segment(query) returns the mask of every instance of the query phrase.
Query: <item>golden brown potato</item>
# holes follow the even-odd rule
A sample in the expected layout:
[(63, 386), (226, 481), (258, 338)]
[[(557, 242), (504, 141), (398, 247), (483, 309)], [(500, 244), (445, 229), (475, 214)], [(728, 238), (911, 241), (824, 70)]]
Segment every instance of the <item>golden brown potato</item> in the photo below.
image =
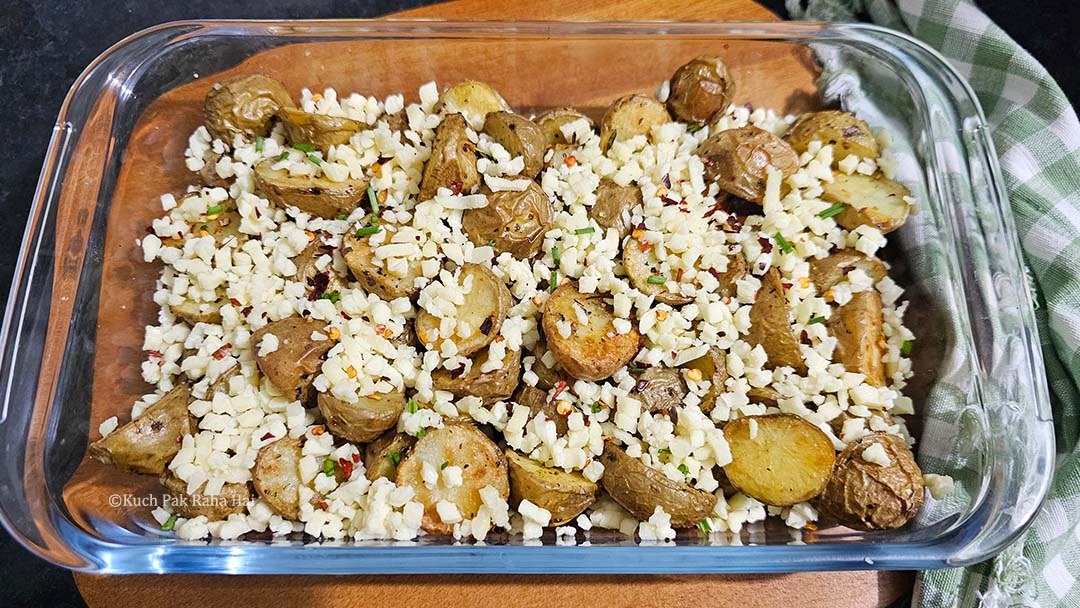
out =
[(176, 516), (187, 518), (205, 516), (210, 521), (219, 521), (227, 519), (230, 514), (243, 514), (251, 497), (251, 492), (247, 483), (225, 483), (218, 494), (211, 496), (204, 494), (205, 485), (193, 493), (187, 493), (187, 483), (170, 474), (160, 480), (170, 495), (170, 503)]
[(620, 186), (608, 178), (602, 178), (596, 192), (596, 202), (588, 211), (588, 216), (604, 229), (614, 228), (622, 239), (632, 232), (631, 213), (633, 209), (643, 203), (643, 197), (640, 188), (634, 185)]
[[(498, 336), (504, 321), (513, 302), (512, 296), (504, 283), (487, 267), (470, 263), (463, 266), (458, 277), (458, 285), (462, 290), (466, 281), (471, 280), (472, 287), (465, 299), (465, 303), (457, 308), (457, 323), (466, 323), (472, 330), (472, 334), (466, 337), (455, 335), (453, 339), (459, 355), (468, 356), (487, 346)], [(415, 319), (415, 329), (418, 337), (428, 349), (440, 349), (446, 338), (438, 334), (441, 319), (420, 308)]]
[(728, 377), (725, 352), (717, 347), (711, 347), (706, 354), (685, 364), (683, 367), (689, 369), (695, 369), (701, 372), (702, 380), (710, 382), (710, 387), (701, 402), (700, 407), (702, 411), (707, 413), (712, 411), (720, 394), (726, 392), (726, 381)]
[(365, 124), (348, 118), (306, 112), (296, 109), (284, 108), (278, 112), (284, 128), (287, 141), (293, 146), (307, 144), (326, 153), (331, 146), (347, 144), (354, 134), (369, 127)]
[(275, 169), (271, 166), (278, 161), (275, 159), (268, 159), (256, 164), (254, 171), (256, 185), (259, 191), (270, 201), (282, 207), (293, 206), (306, 213), (328, 219), (333, 219), (343, 214), (349, 214), (355, 209), (365, 195), (368, 184), (364, 181), (351, 179), (341, 182), (336, 182), (324, 177), (306, 175), (302, 176), (291, 176), (287, 169)]
[(858, 268), (870, 276), (875, 284), (886, 276), (887, 272), (884, 265), (878, 258), (866, 255), (853, 249), (842, 249), (835, 251), (823, 259), (810, 259), (810, 277), (819, 295), (824, 293), (845, 278), (852, 269)]
[(576, 110), (569, 108), (558, 108), (547, 111), (536, 117), (534, 121), (539, 127), (545, 138), (545, 147), (560, 145), (575, 145), (579, 142), (568, 140), (561, 129), (564, 125), (580, 120), (585, 120), (592, 129), (593, 123), (589, 118)]
[[(670, 286), (675, 288), (678, 284), (673, 277), (666, 277), (658, 270), (656, 257), (652, 247), (645, 251), (645, 244), (633, 238), (627, 238), (622, 249), (622, 257), (623, 267), (632, 285), (644, 294), (654, 296), (656, 301), (674, 306), (686, 304), (693, 301), (692, 297), (668, 290)], [(660, 283), (652, 282), (660, 279), (664, 279)]]
[(406, 111), (403, 109), (395, 113), (391, 114), (385, 114), (379, 118), (379, 121), (385, 122), (392, 133), (400, 133), (410, 129), (408, 118)]
[(220, 390), (224, 390), (228, 395), (228, 384), (231, 378), (240, 372), (240, 364), (237, 362), (219, 374), (215, 380), (206, 388), (205, 397), (208, 400), (212, 399), (215, 393)]
[(468, 373), (458, 374), (443, 368), (432, 371), (432, 381), (435, 389), (449, 391), (458, 397), (471, 396), (480, 397), (486, 405), (508, 399), (513, 393), (519, 382), (521, 370), (521, 351), (508, 351), (504, 357), (502, 366), (489, 372), (481, 372), (480, 368), (487, 360), (489, 351), (485, 350), (475, 357)]
[(811, 141), (817, 140), (823, 144), (833, 146), (833, 157), (836, 162), (852, 154), (864, 158), (875, 158), (879, 156), (878, 145), (867, 123), (848, 112), (833, 110), (806, 113), (799, 117), (784, 137), (798, 153), (806, 152)]
[(567, 375), (556, 362), (553, 367), (548, 367), (543, 360), (545, 354), (549, 350), (541, 332), (540, 338), (533, 348), (532, 352), (535, 357), (532, 367), (532, 371), (538, 376), (537, 387), (546, 391), (551, 389), (558, 385), (560, 381), (566, 379)]
[(546, 142), (544, 134), (536, 124), (527, 118), (511, 112), (494, 112), (487, 115), (483, 127), (484, 132), (510, 153), (511, 157), (522, 157), (524, 162), (524, 168), (522, 175), (531, 179), (535, 177), (543, 167), (543, 157), (545, 152)]
[(561, 469), (544, 466), (517, 452), (507, 449), (505, 454), (508, 465), (510, 485), (510, 506), (515, 509), (523, 499), (551, 512), (549, 526), (558, 526), (567, 523), (582, 513), (589, 506), (596, 501), (599, 491), (599, 486), (576, 472), (567, 472)]
[(736, 253), (728, 258), (728, 264), (725, 272), (714, 272), (713, 275), (719, 283), (716, 292), (723, 297), (737, 297), (737, 281), (749, 274), (749, 265), (744, 256), (740, 253)]
[[(635, 324), (631, 323), (630, 331), (619, 335), (614, 326), (615, 315), (612, 306), (605, 301), (603, 293), (583, 294), (578, 291), (576, 283), (568, 281), (554, 291), (544, 305), (542, 319), (542, 327), (548, 347), (562, 368), (574, 378), (592, 381), (598, 381), (609, 377), (626, 364), (637, 354), (642, 344), (642, 338)], [(570, 334), (564, 337), (559, 328), (560, 324), (569, 324)]]
[(640, 94), (632, 94), (617, 99), (606, 111), (600, 123), (600, 146), (602, 151), (606, 152), (614, 141), (622, 141), (640, 135), (648, 136), (653, 128), (671, 122), (671, 117), (662, 103), (646, 95)]
[(479, 81), (467, 80), (449, 88), (443, 93), (435, 106), (433, 111), (448, 114), (457, 113), (463, 115), (473, 129), (477, 131), (481, 130), (487, 115), (494, 112), (509, 111), (509, 106), (500, 94), (491, 86)]
[(771, 387), (766, 386), (764, 387), (751, 387), (747, 394), (749, 400), (753, 403), (763, 404), (769, 406), (777, 406), (783, 395)]
[[(823, 515), (851, 528), (863, 530), (887, 530), (901, 527), (917, 514), (924, 501), (924, 482), (922, 473), (909, 448), (902, 438), (890, 434), (872, 433), (852, 443), (838, 456), (831, 476), (816, 504)], [(874, 445), (879, 445), (890, 462), (887, 467), (863, 459), (864, 451)]]
[(647, 369), (637, 376), (637, 383), (631, 395), (639, 400), (644, 408), (651, 413), (665, 412), (683, 405), (688, 391), (680, 371), (672, 368), (660, 366), (654, 366)]
[(528, 259), (535, 255), (543, 245), (544, 236), (554, 220), (554, 210), (548, 197), (536, 182), (530, 182), (524, 191), (502, 191), (496, 192), (484, 191), (489, 201), (486, 207), (464, 210), (462, 217), (462, 228), (472, 242), (478, 246), (492, 245), (497, 253), (509, 252), (518, 259)]
[(600, 482), (604, 490), (618, 503), (639, 520), (646, 520), (651, 517), (658, 506), (671, 516), (671, 527), (684, 528), (696, 526), (711, 514), (716, 505), (717, 498), (713, 494), (695, 488), (688, 484), (671, 480), (662, 472), (646, 465), (638, 459), (631, 457), (620, 447), (608, 441), (600, 458), (605, 470)]
[[(451, 534), (452, 523), (443, 522), (435, 506), (444, 500), (454, 504), (464, 519), (473, 519), (482, 504), (480, 490), (490, 485), (497, 489), (504, 501), (509, 495), (509, 483), (506, 460), (501, 450), (482, 432), (473, 425), (466, 423), (450, 423), (441, 428), (431, 428), (417, 441), (398, 467), (396, 484), (414, 489), (416, 500), (425, 506), (421, 528), (432, 534)], [(436, 488), (429, 488), (422, 476), (424, 463), (440, 471), (446, 466), (457, 466), (462, 469), (463, 483), (456, 487), (448, 487), (440, 480)]]
[(174, 315), (193, 327), (198, 323), (216, 324), (220, 324), (222, 321), (219, 302), (196, 302), (189, 300), (185, 300), (178, 304), (169, 306), (169, 308)]
[[(415, 281), (423, 277), (422, 258), (417, 256), (408, 260), (404, 276), (391, 275), (377, 259), (375, 251), (378, 246), (371, 246), (371, 234), (361, 234), (367, 227), (372, 226), (370, 214), (344, 233), (342, 238), (341, 253), (351, 273), (366, 292), (374, 294), (387, 301), (403, 297), (416, 298), (420, 290)], [(390, 243), (395, 232), (399, 229), (397, 225), (383, 220), (376, 227), (379, 232), (386, 231), (391, 232), (385, 238), (384, 243)]]
[(161, 475), (180, 449), (182, 436), (193, 434), (197, 431), (197, 425), (189, 413), (188, 407), (192, 399), (188, 385), (179, 384), (145, 409), (139, 417), (116, 429), (107, 436), (91, 444), (89, 448), (89, 455), (98, 461), (116, 466), (123, 470), (142, 474)]
[(542, 412), (547, 419), (555, 423), (557, 436), (564, 436), (568, 431), (568, 415), (559, 414), (557, 402), (549, 398), (548, 391), (522, 384), (513, 396), (512, 401), (530, 409), (529, 419), (533, 419)]
[(861, 225), (866, 225), (878, 228), (884, 234), (894, 231), (905, 223), (909, 214), (911, 205), (904, 198), (910, 196), (910, 191), (902, 185), (880, 175), (868, 176), (856, 173), (851, 175), (835, 172), (832, 183), (824, 181), (822, 199), (829, 202), (845, 204), (845, 209), (835, 217), (836, 222), (845, 229), (852, 230)]
[(365, 446), (363, 461), (365, 468), (365, 475), (369, 481), (374, 481), (380, 477), (384, 477), (391, 481), (396, 481), (398, 466), (416, 441), (414, 436), (390, 429), (374, 441)]
[(762, 284), (750, 312), (751, 326), (745, 340), (752, 345), (762, 345), (768, 357), (768, 364), (772, 367), (791, 366), (798, 374), (805, 374), (807, 370), (801, 354), (798, 340), (792, 330), (789, 318), (789, 306), (779, 272), (771, 267), (762, 279)]
[(253, 485), (259, 496), (263, 498), (273, 511), (286, 518), (295, 520), (299, 518), (300, 510), (300, 498), (299, 489), (303, 485), (300, 475), (299, 464), (302, 454), (302, 439), (285, 436), (262, 447), (257, 454), (252, 474)]
[(357, 402), (349, 403), (336, 398), (328, 393), (319, 393), (317, 400), (318, 406), (326, 422), (327, 426), (334, 435), (355, 443), (365, 443), (373, 440), (389, 429), (395, 426), (406, 405), (404, 394), (400, 392), (382, 393), (359, 397)]
[(882, 359), (886, 344), (883, 326), (883, 305), (880, 294), (875, 290), (854, 293), (850, 302), (834, 309), (828, 323), (829, 331), (838, 340), (834, 353), (834, 360), (842, 363), (848, 372), (865, 374), (867, 383), (877, 387), (885, 386), (885, 371)]
[(272, 334), (278, 339), (279, 345), (276, 350), (263, 356), (256, 355), (256, 362), (260, 371), (287, 399), (300, 400), (302, 404), (310, 404), (315, 396), (311, 385), (320, 369), (324, 355), (333, 347), (334, 342), (328, 339), (313, 340), (312, 333), (326, 333), (325, 323), (311, 319), (294, 316), (270, 323), (254, 332), (249, 341), (257, 354), (265, 335)]
[(666, 106), (674, 116), (680, 120), (691, 123), (705, 122), (716, 113), (725, 111), (732, 102), (735, 94), (735, 83), (722, 59), (715, 56), (700, 56), (681, 66), (677, 69), (670, 81), (670, 91)]
[(769, 132), (754, 126), (747, 127), (726, 130), (711, 134), (696, 150), (704, 165), (706, 178), (716, 183), (724, 191), (760, 205), (765, 193), (768, 166), (778, 169), (785, 178), (799, 169), (798, 156), (789, 144)]
[[(321, 234), (316, 234), (309, 245), (297, 256), (292, 260), (297, 269), (291, 280), (302, 283), (306, 286), (306, 294), (309, 300), (313, 301), (322, 298), (324, 294), (336, 292), (340, 292), (346, 285), (343, 279), (334, 269), (332, 263), (334, 246), (325, 244)], [(331, 256), (331, 260), (322, 271), (318, 268), (317, 261), (325, 255)]]
[(474, 144), (468, 139), (466, 131), (467, 125), (464, 117), (459, 114), (452, 114), (445, 117), (437, 128), (431, 155), (425, 165), (420, 184), (417, 201), (427, 201), (435, 196), (439, 188), (448, 188), (456, 192), (470, 193), (480, 182), (480, 177), (476, 167), (477, 157)]
[(723, 468), (730, 485), (765, 504), (776, 506), (788, 506), (809, 500), (822, 492), (832, 470), (835, 454), (831, 441), (823, 431), (800, 417), (788, 414), (741, 417), (726, 424), (722, 431), (731, 451), (732, 461)]
[(205, 124), (212, 137), (222, 140), (231, 145), (234, 136), (239, 134), (247, 138), (268, 135), (272, 120), (280, 108), (295, 107), (290, 94), (280, 82), (260, 74), (235, 77), (216, 84), (207, 94), (203, 107)]

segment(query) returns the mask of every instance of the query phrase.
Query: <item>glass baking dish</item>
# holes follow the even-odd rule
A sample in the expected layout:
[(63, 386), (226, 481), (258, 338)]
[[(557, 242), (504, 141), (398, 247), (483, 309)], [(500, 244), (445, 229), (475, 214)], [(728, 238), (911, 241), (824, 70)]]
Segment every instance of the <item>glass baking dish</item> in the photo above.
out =
[[(486, 572), (598, 573), (749, 572), (957, 566), (987, 559), (1028, 526), (1047, 491), (1055, 451), (1049, 401), (1025, 274), (985, 119), (970, 89), (934, 50), (896, 32), (870, 26), (780, 23), (642, 23), (355, 21), (180, 22), (154, 27), (123, 40), (92, 63), (76, 81), (60, 111), (32, 207), (3, 324), (0, 509), (5, 527), (35, 554), (70, 569), (95, 572), (317, 573)], [(947, 394), (958, 406), (914, 431), (949, 450), (918, 454), (924, 469), (957, 475), (961, 498), (945, 499), (899, 532), (864, 533), (838, 528), (807, 532), (798, 543), (784, 527), (756, 524), (730, 543), (710, 543), (686, 533), (670, 546), (647, 546), (618, 535), (593, 534), (587, 546), (526, 546), (519, 540), (498, 537), (480, 546), (430, 538), (414, 542), (320, 543), (303, 539), (184, 543), (159, 530), (142, 499), (152, 495), (157, 480), (122, 474), (85, 459), (86, 445), (102, 420), (116, 413), (125, 420), (133, 400), (147, 389), (138, 376), (142, 326), (154, 318), (150, 295), (157, 270), (142, 262), (135, 240), (159, 209), (157, 194), (178, 191), (192, 178), (181, 163), (187, 136), (201, 121), (200, 103), (207, 86), (223, 71), (265, 71), (293, 89), (330, 87), (382, 97), (399, 90), (414, 98), (419, 85), (432, 79), (446, 84), (469, 77), (490, 81), (521, 113), (570, 104), (596, 115), (618, 94), (651, 90), (685, 60), (703, 53), (723, 54), (742, 89), (738, 99), (787, 111), (815, 106), (817, 61), (849, 66), (825, 88), (877, 126), (888, 125), (910, 148), (898, 147), (903, 179), (921, 199), (920, 212), (898, 233), (894, 265), (913, 303), (908, 321), (920, 341), (910, 393), (920, 407)]]

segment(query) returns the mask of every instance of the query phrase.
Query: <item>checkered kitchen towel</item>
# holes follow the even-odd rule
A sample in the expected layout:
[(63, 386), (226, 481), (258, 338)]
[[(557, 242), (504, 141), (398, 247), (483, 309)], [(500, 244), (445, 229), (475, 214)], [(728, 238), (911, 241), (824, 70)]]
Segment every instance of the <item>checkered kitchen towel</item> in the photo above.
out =
[(1058, 455), (1057, 469), (1047, 502), (1026, 534), (994, 560), (966, 568), (923, 572), (915, 589), (915, 606), (948, 607), (1080, 606), (1080, 390), (1080, 229), (1080, 124), (1067, 98), (1042, 66), (968, 0), (786, 0), (792, 18), (825, 21), (852, 21), (863, 15), (875, 23), (910, 33), (940, 51), (969, 82), (978, 96), (990, 124), (1026, 260), (1034, 280), (1037, 319), (1053, 402)]

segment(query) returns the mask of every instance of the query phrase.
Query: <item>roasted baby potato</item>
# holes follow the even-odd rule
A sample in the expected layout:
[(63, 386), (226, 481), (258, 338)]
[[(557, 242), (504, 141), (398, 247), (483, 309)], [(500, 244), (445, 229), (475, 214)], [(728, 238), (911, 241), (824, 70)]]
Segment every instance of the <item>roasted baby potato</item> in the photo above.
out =
[(216, 84), (207, 94), (204, 104), (204, 122), (211, 136), (231, 145), (234, 135), (239, 134), (247, 138), (268, 135), (272, 120), (281, 108), (295, 107), (295, 103), (286, 89), (280, 82), (260, 74), (232, 78)]
[[(509, 495), (509, 483), (506, 460), (499, 447), (474, 425), (467, 423), (450, 423), (441, 428), (430, 428), (415, 444), (398, 466), (396, 483), (400, 486), (408, 486), (414, 490), (416, 500), (424, 505), (425, 509), (421, 526), (426, 532), (433, 534), (451, 534), (454, 522), (443, 522), (437, 510), (437, 503), (445, 500), (456, 506), (462, 518), (469, 519), (474, 517), (482, 504), (480, 491), (488, 485), (495, 487), (504, 501)], [(449, 488), (440, 480), (435, 488), (430, 488), (424, 481), (422, 472), (425, 464), (439, 472), (447, 466), (456, 466), (462, 469), (463, 484)]]
[(441, 112), (447, 114), (457, 113), (463, 115), (473, 129), (477, 131), (481, 130), (488, 114), (496, 112), (509, 111), (510, 107), (500, 94), (491, 86), (479, 81), (467, 80), (448, 88), (441, 96), (434, 108), (434, 112)]
[[(656, 257), (651, 248), (646, 251), (644, 244), (633, 238), (627, 238), (624, 244), (622, 252), (622, 259), (623, 267), (633, 286), (644, 294), (654, 296), (656, 301), (674, 306), (682, 305), (693, 301), (692, 297), (668, 290), (670, 286), (674, 286), (679, 284), (659, 272), (656, 266)], [(650, 277), (654, 280), (658, 278), (664, 280), (659, 283), (650, 282)]]
[(833, 252), (825, 258), (809, 260), (810, 264), (810, 276), (818, 294), (822, 294), (843, 280), (850, 271), (856, 268), (860, 269), (873, 279), (875, 284), (888, 275), (885, 266), (878, 258), (866, 255), (854, 249), (841, 249)]
[(773, 166), (786, 178), (799, 168), (798, 156), (789, 144), (769, 132), (754, 126), (747, 126), (742, 128), (726, 130), (711, 134), (696, 150), (704, 165), (706, 178), (716, 183), (724, 191), (760, 205), (764, 196), (767, 177), (766, 167)]
[(670, 525), (675, 528), (684, 528), (696, 526), (713, 512), (717, 499), (713, 494), (695, 488), (686, 483), (673, 481), (662, 472), (646, 465), (638, 459), (630, 456), (620, 447), (608, 441), (600, 458), (605, 470), (600, 483), (605, 491), (618, 503), (639, 520), (647, 520), (659, 505), (671, 518)]
[(524, 162), (524, 169), (522, 175), (531, 179), (535, 177), (543, 167), (543, 158), (546, 146), (545, 136), (538, 126), (532, 121), (522, 116), (509, 112), (501, 111), (487, 114), (483, 127), (484, 132), (510, 153), (511, 157), (522, 157)]
[(731, 486), (766, 504), (776, 506), (788, 506), (811, 499), (821, 493), (832, 471), (835, 455), (831, 441), (825, 433), (806, 420), (790, 414), (773, 414), (739, 418), (726, 424), (722, 431), (731, 451), (732, 459), (723, 469)]
[(419, 188), (417, 201), (426, 201), (434, 197), (439, 188), (449, 188), (454, 191), (469, 193), (481, 182), (476, 166), (477, 160), (474, 143), (469, 140), (466, 131), (468, 127), (464, 117), (459, 114), (449, 114), (437, 128), (430, 158), (426, 161)]
[(254, 332), (250, 339), (252, 347), (257, 353), (263, 339), (267, 334), (273, 334), (279, 341), (278, 349), (263, 356), (255, 355), (258, 368), (263, 374), (286, 398), (308, 404), (313, 401), (315, 396), (311, 385), (320, 369), (324, 355), (335, 343), (329, 339), (313, 340), (312, 333), (325, 333), (325, 323), (311, 319), (294, 316), (270, 323)]
[(768, 364), (773, 367), (787, 366), (793, 368), (798, 374), (805, 374), (807, 369), (802, 357), (798, 340), (792, 330), (788, 315), (789, 307), (779, 272), (771, 267), (762, 279), (762, 284), (750, 312), (751, 326), (745, 339), (751, 345), (762, 345), (768, 357)]
[(749, 272), (749, 265), (745, 257), (740, 253), (736, 253), (729, 257), (727, 267), (724, 272), (715, 272), (713, 275), (719, 283), (716, 292), (723, 297), (737, 297), (737, 281), (745, 277)]
[(535, 357), (532, 367), (532, 371), (538, 376), (537, 387), (546, 391), (551, 389), (558, 385), (561, 380), (565, 379), (567, 375), (556, 362), (553, 367), (548, 367), (543, 360), (545, 353), (549, 350), (541, 332), (541, 337), (533, 348), (532, 352)]
[[(312, 301), (320, 299), (325, 293), (340, 292), (346, 286), (344, 280), (335, 271), (332, 265), (334, 246), (323, 243), (322, 234), (316, 234), (309, 245), (297, 256), (292, 260), (297, 269), (291, 280), (305, 284), (308, 299)], [(321, 271), (316, 262), (324, 256), (331, 256), (330, 262)]]
[(632, 209), (643, 203), (643, 198), (640, 188), (634, 185), (620, 186), (608, 178), (602, 178), (596, 192), (596, 202), (588, 211), (589, 217), (595, 221), (604, 229), (614, 228), (622, 239), (632, 232), (631, 217)]
[(308, 144), (326, 153), (331, 146), (344, 144), (348, 143), (354, 134), (370, 127), (363, 123), (347, 118), (307, 112), (290, 108), (284, 108), (278, 112), (285, 131), (287, 141), (294, 145)]
[(783, 395), (771, 387), (766, 386), (764, 387), (751, 387), (747, 394), (749, 400), (753, 403), (763, 404), (769, 406), (777, 406)]
[(834, 360), (842, 363), (848, 372), (865, 374), (867, 384), (879, 387), (885, 386), (885, 371), (882, 359), (886, 341), (883, 328), (883, 305), (880, 294), (875, 290), (853, 293), (851, 301), (834, 309), (828, 322), (829, 331), (837, 340), (834, 356)]
[(98, 461), (116, 466), (126, 471), (143, 474), (161, 475), (180, 449), (182, 436), (193, 434), (197, 431), (197, 425), (187, 409), (192, 400), (189, 387), (185, 384), (179, 384), (143, 411), (141, 415), (115, 430), (107, 436), (91, 444), (89, 448), (89, 455)]
[(544, 235), (554, 220), (553, 207), (548, 197), (536, 182), (531, 182), (524, 191), (484, 191), (489, 201), (486, 207), (464, 210), (462, 217), (462, 228), (472, 242), (478, 246), (491, 244), (498, 253), (509, 252), (518, 259), (528, 259), (535, 255), (543, 245)]
[(833, 110), (805, 113), (796, 120), (784, 137), (799, 154), (806, 151), (811, 141), (817, 140), (823, 144), (833, 146), (833, 157), (836, 162), (852, 154), (864, 158), (877, 158), (879, 154), (878, 145), (867, 123), (848, 112)]
[[(542, 327), (548, 347), (561, 367), (570, 375), (576, 378), (591, 381), (598, 381), (609, 377), (636, 355), (642, 344), (642, 338), (634, 322), (627, 333), (619, 335), (614, 326), (615, 315), (612, 306), (606, 302), (602, 294), (581, 294), (575, 282), (567, 281), (553, 292), (543, 306)], [(559, 329), (561, 324), (565, 329), (568, 323), (569, 334), (564, 336)]]
[(441, 368), (432, 371), (432, 381), (435, 389), (448, 391), (459, 397), (472, 395), (481, 398), (486, 405), (510, 398), (518, 384), (521, 371), (521, 351), (508, 351), (504, 357), (502, 366), (489, 372), (480, 372), (481, 367), (488, 360), (488, 351), (485, 350), (473, 359), (473, 365), (467, 373), (460, 374)]
[(187, 483), (170, 474), (161, 479), (162, 483), (171, 496), (170, 500), (174, 512), (178, 517), (190, 518), (204, 516), (210, 521), (226, 520), (230, 514), (243, 514), (251, 497), (251, 492), (247, 483), (225, 483), (218, 494), (211, 496), (204, 494), (205, 485), (193, 493), (187, 493)]
[[(409, 260), (404, 276), (391, 275), (377, 260), (375, 252), (378, 246), (371, 246), (371, 235), (359, 233), (362, 227), (371, 226), (371, 216), (367, 216), (348, 230), (342, 237), (341, 253), (350, 271), (364, 290), (388, 301), (402, 297), (415, 298), (420, 290), (416, 283), (417, 279), (423, 277), (422, 259), (418, 257)], [(379, 231), (397, 232), (397, 225), (382, 220), (378, 225)], [(392, 234), (387, 236), (384, 242), (391, 242)]]
[(210, 159), (206, 160), (202, 168), (197, 172), (201, 182), (208, 187), (219, 187), (227, 189), (231, 186), (229, 180), (220, 176), (217, 171), (216, 165), (225, 154), (213, 153)]
[(600, 123), (600, 149), (606, 152), (614, 141), (621, 141), (640, 135), (648, 136), (654, 127), (671, 122), (671, 117), (662, 103), (646, 95), (640, 94), (632, 94), (617, 99), (606, 111)]
[(328, 393), (319, 393), (317, 400), (318, 406), (329, 428), (334, 435), (355, 443), (365, 443), (373, 440), (389, 429), (395, 426), (406, 405), (404, 394), (400, 392), (392, 392), (359, 397), (357, 402), (351, 403), (338, 399)]
[(535, 418), (540, 412), (555, 423), (557, 436), (564, 436), (568, 430), (568, 416), (558, 413), (555, 401), (549, 398), (546, 390), (522, 384), (512, 397), (512, 401), (530, 409), (529, 419)]
[(415, 437), (405, 433), (390, 429), (374, 441), (365, 446), (363, 458), (366, 478), (371, 482), (383, 476), (391, 481), (396, 481), (398, 465), (416, 441)]
[[(901, 527), (917, 514), (924, 501), (924, 482), (922, 473), (905, 441), (898, 436), (881, 433), (871, 433), (850, 444), (838, 457), (831, 476), (816, 504), (823, 516), (833, 519), (847, 527), (863, 530), (887, 530)], [(862, 455), (865, 451), (875, 445), (880, 446), (890, 463), (886, 466), (866, 460)]]
[[(457, 308), (457, 323), (466, 323), (472, 330), (471, 336), (463, 337), (458, 335), (452, 336), (459, 355), (468, 356), (487, 346), (498, 336), (505, 318), (513, 302), (512, 296), (504, 283), (487, 267), (470, 263), (463, 266), (458, 278), (458, 285), (462, 290), (466, 281), (471, 280), (472, 287), (465, 299), (465, 303)], [(428, 349), (440, 349), (445, 337), (439, 335), (440, 319), (421, 307), (417, 313), (415, 324), (417, 336)]]
[(728, 377), (726, 353), (717, 347), (711, 347), (706, 354), (685, 364), (684, 368), (700, 370), (703, 380), (710, 382), (710, 387), (700, 403), (700, 409), (707, 413), (712, 411), (720, 394), (726, 392), (726, 381)]
[(665, 412), (683, 405), (688, 390), (680, 372), (672, 367), (654, 366), (647, 369), (637, 376), (637, 383), (631, 395), (639, 400), (644, 408), (651, 413)]
[(906, 222), (911, 206), (905, 198), (910, 196), (910, 191), (902, 185), (880, 175), (868, 176), (856, 173), (851, 175), (835, 172), (832, 183), (824, 181), (822, 199), (829, 202), (846, 204), (845, 209), (835, 217), (836, 222), (845, 229), (852, 230), (861, 225), (869, 225), (877, 228), (884, 234), (894, 231)]
[(735, 83), (721, 58), (714, 56), (700, 56), (679, 67), (670, 80), (670, 91), (667, 101), (667, 107), (677, 119), (690, 123), (704, 123), (716, 113), (725, 111), (732, 102), (735, 94)]
[(545, 138), (545, 147), (560, 145), (572, 145), (578, 142), (568, 140), (561, 129), (565, 125), (580, 120), (586, 120), (591, 128), (593, 123), (587, 116), (571, 108), (558, 108), (547, 111), (536, 117), (534, 121), (539, 127)]
[(561, 469), (544, 466), (513, 450), (507, 449), (505, 455), (508, 464), (510, 487), (510, 506), (515, 509), (523, 499), (551, 512), (550, 526), (557, 526), (565, 524), (579, 515), (596, 500), (599, 492), (599, 486), (576, 472), (567, 472)]
[(299, 465), (302, 454), (302, 439), (285, 436), (262, 447), (257, 454), (252, 474), (253, 485), (258, 495), (263, 498), (273, 511), (284, 517), (295, 520), (299, 518), (300, 510), (300, 499), (299, 488), (303, 485), (300, 475)]
[(379, 121), (386, 123), (389, 130), (393, 133), (398, 133), (406, 131), (410, 129), (408, 118), (406, 111), (403, 109), (391, 114), (385, 114), (379, 118)]
[(220, 324), (222, 320), (219, 302), (196, 302), (189, 300), (185, 300), (178, 304), (169, 306), (169, 308), (175, 316), (192, 326), (198, 323)]
[(282, 207), (293, 206), (306, 213), (332, 220), (342, 214), (349, 214), (357, 207), (366, 192), (367, 183), (360, 180), (348, 180), (341, 182), (336, 182), (324, 177), (306, 175), (302, 176), (291, 176), (287, 169), (274, 169), (272, 165), (278, 161), (275, 159), (268, 159), (256, 164), (254, 171), (257, 188), (268, 200)]

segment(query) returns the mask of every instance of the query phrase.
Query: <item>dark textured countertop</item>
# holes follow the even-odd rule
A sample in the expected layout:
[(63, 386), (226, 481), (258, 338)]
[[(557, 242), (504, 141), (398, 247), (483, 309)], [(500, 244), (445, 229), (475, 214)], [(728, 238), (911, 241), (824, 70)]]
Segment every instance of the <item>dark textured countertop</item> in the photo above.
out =
[[(142, 28), (172, 20), (206, 18), (295, 18), (376, 17), (396, 10), (433, 3), (425, 0), (336, 0), (327, 3), (304, 0), (255, 1), (186, 0), (182, 2), (157, 3), (134, 0), (41, 1), (9, 0), (0, 10), (0, 94), (16, 124), (8, 126), (6, 145), (0, 146), (0, 200), (4, 220), (0, 225), (0, 296), (5, 300), (26, 218), (55, 116), (71, 83), (91, 60), (113, 43)], [(1080, 21), (1080, 7), (1071, 0), (1046, 0), (1036, 4), (1015, 0), (989, 0), (978, 4), (1045, 64), (1075, 104), (1080, 98), (1080, 73), (1074, 66), (1080, 54), (1080, 40), (1072, 26)], [(31, 556), (0, 529), (0, 573), (6, 580), (0, 588), (0, 606), (83, 606), (70, 574)], [(783, 15), (782, 0), (767, 0), (761, 3)]]

